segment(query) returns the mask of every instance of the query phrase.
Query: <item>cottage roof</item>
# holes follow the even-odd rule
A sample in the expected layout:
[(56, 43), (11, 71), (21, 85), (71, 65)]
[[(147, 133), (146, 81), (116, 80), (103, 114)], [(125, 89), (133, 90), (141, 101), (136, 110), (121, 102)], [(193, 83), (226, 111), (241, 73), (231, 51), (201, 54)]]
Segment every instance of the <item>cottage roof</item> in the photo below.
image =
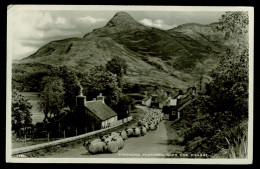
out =
[(88, 109), (100, 119), (103, 121), (104, 120), (110, 119), (111, 118), (117, 116), (117, 113), (115, 112), (108, 106), (101, 101), (88, 101), (90, 102), (86, 102), (86, 104), (85, 104)]
[(172, 95), (172, 98), (175, 99), (180, 95), (177, 93), (176, 93)]

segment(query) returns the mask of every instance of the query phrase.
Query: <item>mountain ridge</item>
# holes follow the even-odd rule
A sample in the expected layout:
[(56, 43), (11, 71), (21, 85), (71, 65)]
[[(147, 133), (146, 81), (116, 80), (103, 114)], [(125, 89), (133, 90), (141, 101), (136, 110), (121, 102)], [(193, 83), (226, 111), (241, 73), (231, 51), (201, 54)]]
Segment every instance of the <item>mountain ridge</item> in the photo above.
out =
[[(117, 12), (108, 22), (104, 27), (98, 28), (89, 33), (85, 34), (82, 38), (70, 38), (51, 42), (43, 46), (36, 52), (21, 61), (21, 63), (31, 63), (36, 62), (54, 65), (66, 65), (76, 70), (85, 72), (97, 65), (104, 65), (114, 56), (118, 56), (126, 60), (128, 65), (128, 73), (125, 79), (132, 83), (144, 84), (148, 84), (152, 83), (167, 86), (181, 88), (185, 88), (196, 80), (194, 73), (203, 73), (208, 78), (209, 71), (217, 65), (219, 59), (215, 56), (224, 51), (225, 47), (221, 43), (222, 35), (216, 33), (213, 26), (205, 26), (198, 24), (194, 26), (194, 24), (186, 24), (166, 31), (146, 26), (134, 20), (130, 15), (125, 12)], [(205, 67), (206, 64), (210, 67)]]

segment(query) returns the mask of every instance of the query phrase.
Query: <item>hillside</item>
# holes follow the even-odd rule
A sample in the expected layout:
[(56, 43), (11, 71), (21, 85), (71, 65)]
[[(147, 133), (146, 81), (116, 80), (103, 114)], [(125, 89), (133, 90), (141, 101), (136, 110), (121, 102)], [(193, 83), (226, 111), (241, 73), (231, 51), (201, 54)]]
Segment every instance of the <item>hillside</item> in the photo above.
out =
[(65, 65), (82, 72), (85, 72), (97, 65), (104, 64), (114, 56), (118, 56), (126, 60), (128, 67), (126, 78), (130, 83), (135, 83), (147, 85), (161, 86), (175, 88), (185, 88), (194, 82), (198, 78), (198, 74), (203, 74), (206, 78), (209, 73), (218, 63), (219, 58), (216, 56), (225, 50), (222, 44), (223, 36), (215, 30), (213, 25), (186, 24), (167, 31), (162, 30), (145, 26), (136, 21), (128, 14), (124, 12), (118, 12), (104, 27), (96, 29), (91, 32), (86, 34), (83, 38), (72, 38), (61, 40), (51, 42), (41, 47), (37, 52), (26, 58), (20, 61), (20, 64), (25, 63), (40, 63), (52, 65)]

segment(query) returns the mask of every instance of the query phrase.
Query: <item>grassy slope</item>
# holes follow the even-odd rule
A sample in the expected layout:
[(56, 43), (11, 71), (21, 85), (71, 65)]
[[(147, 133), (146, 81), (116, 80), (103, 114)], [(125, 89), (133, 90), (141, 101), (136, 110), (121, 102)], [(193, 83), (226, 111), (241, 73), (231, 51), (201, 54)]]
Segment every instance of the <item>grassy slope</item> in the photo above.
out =
[[(48, 53), (43, 57), (38, 57), (34, 59), (34, 55), (25, 60), (20, 63), (30, 63), (35, 62), (48, 64), (53, 65), (65, 65), (72, 68), (82, 72), (85, 72), (97, 65), (105, 65), (107, 61), (111, 59), (115, 55), (119, 56), (126, 60), (128, 65), (128, 73), (126, 77), (129, 81), (133, 83), (146, 84), (153, 83), (161, 85), (174, 87), (181, 88), (185, 88), (187, 85), (187, 83), (170, 75), (170, 74), (164, 71), (159, 70), (152, 65), (140, 59), (139, 54), (132, 51), (125, 47), (124, 45), (116, 43), (112, 38), (108, 37), (91, 37), (90, 39), (72, 40), (67, 41), (67, 43), (72, 44), (69, 51), (66, 50), (63, 46), (64, 46), (63, 42), (50, 43), (44, 48), (55, 48), (55, 51)], [(35, 55), (39, 55), (45, 50), (41, 49)], [(63, 43), (60, 46), (59, 43)]]
[(198, 79), (197, 75), (200, 73), (207, 75), (218, 63), (217, 54), (224, 50), (220, 45), (221, 39), (219, 34), (214, 32), (214, 28), (210, 26), (189, 24), (183, 25), (168, 31), (152, 28), (145, 28), (139, 29), (140, 25), (135, 26), (136, 22), (129, 24), (134, 28), (130, 29), (123, 28), (122, 25), (113, 27), (106, 26), (98, 29), (88, 34), (83, 38), (73, 38), (50, 42), (50, 43), (40, 48), (36, 53), (21, 61), (21, 63), (30, 63), (34, 62), (55, 65), (65, 65), (75, 69), (81, 72), (85, 72), (97, 65), (104, 64), (114, 56), (119, 56), (126, 60), (128, 65), (128, 73), (126, 78), (130, 83), (151, 84), (162, 86), (167, 86), (184, 89)]

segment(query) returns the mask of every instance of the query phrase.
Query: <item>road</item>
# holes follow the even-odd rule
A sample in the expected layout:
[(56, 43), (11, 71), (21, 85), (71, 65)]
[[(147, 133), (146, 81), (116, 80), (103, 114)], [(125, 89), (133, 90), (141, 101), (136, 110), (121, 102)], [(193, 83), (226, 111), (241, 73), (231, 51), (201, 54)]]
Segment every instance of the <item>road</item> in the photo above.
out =
[(92, 155), (88, 153), (86, 149), (82, 146), (74, 148), (70, 148), (62, 152), (48, 156), (48, 157), (53, 158), (150, 158), (154, 157), (159, 158), (164, 158), (163, 155), (167, 154), (167, 143), (168, 141), (167, 136), (167, 132), (165, 126), (165, 121), (163, 120), (158, 126), (157, 130), (148, 132), (147, 135), (139, 137), (131, 137), (124, 141), (124, 148), (118, 151), (118, 153), (112, 153), (114, 154), (108, 153)]

